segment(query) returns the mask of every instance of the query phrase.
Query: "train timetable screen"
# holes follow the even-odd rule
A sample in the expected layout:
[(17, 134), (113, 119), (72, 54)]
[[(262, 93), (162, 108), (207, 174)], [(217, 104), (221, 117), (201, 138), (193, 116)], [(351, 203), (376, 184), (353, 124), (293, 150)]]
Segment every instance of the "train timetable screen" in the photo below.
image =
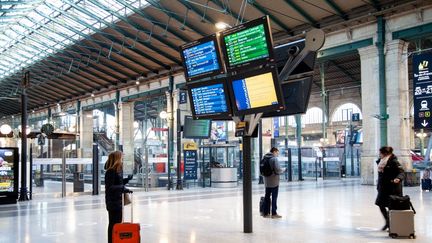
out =
[(215, 84), (193, 88), (191, 90), (191, 94), (193, 101), (193, 105), (196, 115), (207, 115), (223, 113), (228, 112), (228, 109), (224, 87), (223, 83)]
[(215, 43), (213, 40), (206, 42), (183, 50), (183, 54), (185, 62), (185, 66), (189, 77), (193, 77), (199, 75), (211, 72), (220, 69), (220, 65), (218, 61), (218, 55), (217, 50), (215, 46)]
[(232, 83), (234, 95), (235, 96), (236, 106), (239, 111), (257, 108), (278, 104), (278, 102), (272, 72), (262, 74), (258, 75), (233, 81)]
[(268, 42), (266, 38), (264, 23), (226, 36), (224, 38), (229, 65), (233, 66), (256, 60), (269, 57), (269, 51)]

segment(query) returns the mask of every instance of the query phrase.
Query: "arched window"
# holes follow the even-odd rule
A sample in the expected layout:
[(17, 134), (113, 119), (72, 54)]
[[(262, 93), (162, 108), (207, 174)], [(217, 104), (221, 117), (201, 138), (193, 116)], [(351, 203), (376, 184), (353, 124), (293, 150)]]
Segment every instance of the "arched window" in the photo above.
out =
[(344, 121), (348, 121), (351, 120), (351, 114), (355, 113), (359, 113), (360, 114), (360, 118), (362, 121), (362, 113), (359, 107), (356, 105), (352, 103), (345, 103), (337, 108), (333, 114), (331, 121), (334, 122)]
[[(322, 118), (323, 112), (321, 108), (317, 107), (313, 107), (309, 109), (308, 109), (306, 113), (307, 114), (302, 115), (301, 122), (303, 126), (307, 124), (318, 124), (322, 123)], [(296, 126), (295, 116), (289, 116), (288, 119), (288, 125), (294, 127)], [(324, 119), (327, 120), (327, 118)]]
[(315, 107), (311, 107), (313, 108), (308, 109), (305, 115), (302, 116), (302, 124), (319, 124), (323, 122), (323, 112), (321, 108)]

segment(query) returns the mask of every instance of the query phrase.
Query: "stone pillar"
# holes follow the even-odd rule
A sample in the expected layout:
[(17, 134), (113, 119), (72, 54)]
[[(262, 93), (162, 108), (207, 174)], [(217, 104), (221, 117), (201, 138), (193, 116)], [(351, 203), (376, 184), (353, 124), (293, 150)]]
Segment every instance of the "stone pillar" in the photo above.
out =
[(360, 48), (359, 50), (361, 65), (361, 94), (363, 111), (363, 150), (361, 158), (361, 184), (368, 185), (372, 185), (376, 183), (375, 162), (378, 156), (378, 151), (380, 143), (380, 134), (379, 119), (375, 118), (380, 114), (379, 104), (379, 78), (378, 51), (376, 46), (369, 46), (364, 48)]
[(388, 131), (388, 144), (393, 147), (394, 153), (406, 170), (412, 170), (412, 162), (410, 154), (410, 142), (411, 132), (409, 120), (409, 92), (408, 69), (408, 57), (402, 53), (407, 53), (408, 43), (401, 40), (394, 40), (386, 42), (386, 73), (387, 107), (387, 111), (389, 115), (389, 120), (387, 121)]
[(133, 170), (134, 164), (134, 128), (133, 124), (134, 120), (134, 102), (129, 102), (127, 103), (121, 103), (119, 112), (120, 118), (120, 143), (123, 147), (124, 159), (123, 157), (124, 164), (123, 169), (124, 167), (124, 174), (131, 174)]
[(79, 128), (80, 134), (79, 132), (80, 140), (80, 151), (81, 151), (79, 156), (82, 158), (92, 158), (92, 154), (93, 134), (93, 110), (87, 111), (82, 110), (84, 111), (81, 111), (80, 120), (80, 130)]

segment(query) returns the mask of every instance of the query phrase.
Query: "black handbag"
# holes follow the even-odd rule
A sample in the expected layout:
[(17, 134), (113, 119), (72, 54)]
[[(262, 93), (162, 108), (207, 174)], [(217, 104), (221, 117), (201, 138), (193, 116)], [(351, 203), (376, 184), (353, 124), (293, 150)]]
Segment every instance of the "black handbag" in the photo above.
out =
[(407, 195), (404, 196), (390, 195), (390, 202), (389, 209), (392, 210), (408, 210), (412, 209), (414, 211), (414, 215), (416, 212), (410, 200), (410, 197)]

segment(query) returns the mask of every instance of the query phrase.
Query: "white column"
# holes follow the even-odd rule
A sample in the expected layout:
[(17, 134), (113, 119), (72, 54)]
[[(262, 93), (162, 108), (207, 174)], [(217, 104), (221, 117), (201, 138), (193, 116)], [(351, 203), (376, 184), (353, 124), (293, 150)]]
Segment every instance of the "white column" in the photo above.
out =
[(387, 102), (387, 111), (389, 115), (389, 120), (387, 121), (388, 137), (388, 145), (393, 147), (395, 154), (405, 169), (410, 170), (412, 169), (412, 162), (409, 149), (411, 132), (409, 120), (409, 98), (408, 63), (407, 51), (408, 43), (401, 40), (394, 40), (386, 42), (386, 57), (385, 61), (386, 65), (386, 80)]
[(123, 158), (124, 164), (123, 168), (124, 170), (124, 174), (131, 174), (133, 170), (134, 162), (134, 128), (133, 124), (134, 120), (134, 102), (130, 102), (128, 103), (121, 103), (119, 112), (120, 118), (120, 142), (123, 146), (124, 160)]
[(92, 156), (93, 134), (93, 111), (91, 110), (89, 111), (81, 111), (80, 122), (80, 139), (81, 157), (84, 158), (91, 158)]
[(368, 46), (359, 50), (361, 65), (361, 97), (363, 117), (363, 149), (361, 159), (361, 184), (370, 185), (375, 184), (376, 181), (375, 162), (378, 156), (380, 130), (379, 125), (379, 120), (373, 116), (380, 115), (379, 106), (380, 103), (379, 98), (379, 77), (378, 52), (376, 46)]

